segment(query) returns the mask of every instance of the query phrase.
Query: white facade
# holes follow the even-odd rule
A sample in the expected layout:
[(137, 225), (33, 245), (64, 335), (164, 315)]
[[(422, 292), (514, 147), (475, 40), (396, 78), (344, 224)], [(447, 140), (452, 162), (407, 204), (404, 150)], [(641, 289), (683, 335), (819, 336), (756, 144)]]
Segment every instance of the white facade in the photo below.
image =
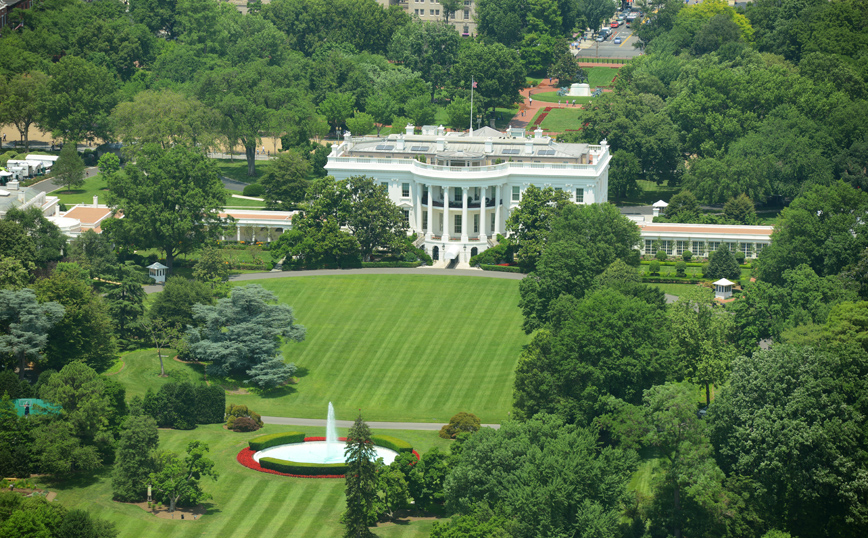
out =
[(659, 248), (671, 256), (681, 256), (688, 249), (694, 257), (706, 257), (715, 250), (725, 243), (731, 252), (743, 252), (746, 258), (756, 258), (763, 249), (771, 243), (771, 237), (774, 227), (770, 226), (684, 224), (666, 223), (639, 223), (642, 242), (640, 252), (645, 255), (654, 255)]
[(333, 147), (325, 169), (339, 181), (358, 174), (372, 177), (386, 186), (391, 199), (406, 215), (410, 227), (421, 239), (416, 243), (438, 261), (468, 262), (471, 257), (492, 245), (491, 238), (505, 233), (505, 223), (512, 210), (517, 207), (525, 190), (531, 185), (541, 188), (550, 187), (568, 192), (572, 201), (583, 204), (607, 202), (609, 149), (605, 141), (598, 145), (557, 143), (537, 130), (532, 137), (526, 137), (523, 129), (512, 129), (507, 134), (487, 127), (469, 133), (446, 133), (443, 127), (425, 126), (422, 135), (413, 134), (413, 126), (408, 126), (406, 135), (391, 135), (386, 138), (353, 138), (348, 132), (341, 144)]

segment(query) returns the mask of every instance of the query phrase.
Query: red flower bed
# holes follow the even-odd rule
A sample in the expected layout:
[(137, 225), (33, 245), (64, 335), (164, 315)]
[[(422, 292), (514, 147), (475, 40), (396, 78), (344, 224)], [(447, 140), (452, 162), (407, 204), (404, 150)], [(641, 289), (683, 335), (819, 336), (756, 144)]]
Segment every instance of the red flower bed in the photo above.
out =
[[(245, 467), (261, 472), (285, 476), (303, 478), (344, 478), (346, 475), (303, 475), (283, 473), (278, 471), (262, 468), (259, 464), (253, 457), (256, 452), (248, 448), (244, 448), (238, 454), (236, 460)], [(326, 437), (305, 437), (304, 442), (315, 441), (326, 441)], [(415, 457), (420, 461), (420, 456), (416, 450), (411, 451)], [(340, 437), (338, 441), (346, 441), (346, 437)]]

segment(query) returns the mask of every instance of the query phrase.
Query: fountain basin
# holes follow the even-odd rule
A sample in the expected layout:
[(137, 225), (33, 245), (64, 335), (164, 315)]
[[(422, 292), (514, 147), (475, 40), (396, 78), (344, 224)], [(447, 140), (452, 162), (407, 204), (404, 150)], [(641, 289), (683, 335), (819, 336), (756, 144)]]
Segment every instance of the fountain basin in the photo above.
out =
[[(323, 441), (312, 441), (308, 442), (280, 445), (258, 451), (252, 457), (258, 464), (261, 458), (271, 458), (293, 462), (320, 464), (345, 463), (343, 451), (344, 445), (339, 446), (340, 450), (337, 455), (329, 457), (327, 453), (328, 442)], [(375, 445), (376, 458), (383, 458), (385, 464), (390, 465), (398, 455), (396, 451)]]

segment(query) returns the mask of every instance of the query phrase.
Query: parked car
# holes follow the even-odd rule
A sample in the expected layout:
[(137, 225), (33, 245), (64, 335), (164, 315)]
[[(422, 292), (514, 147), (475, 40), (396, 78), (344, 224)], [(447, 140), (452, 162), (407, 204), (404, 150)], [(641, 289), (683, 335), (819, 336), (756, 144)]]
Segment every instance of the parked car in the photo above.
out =
[(599, 33), (595, 39), (595, 41), (599, 42), (603, 42), (606, 38), (606, 35), (601, 33), (600, 35)]
[(621, 21), (616, 20), (611, 22), (610, 25), (611, 28), (617, 28), (620, 26), (621, 22)]

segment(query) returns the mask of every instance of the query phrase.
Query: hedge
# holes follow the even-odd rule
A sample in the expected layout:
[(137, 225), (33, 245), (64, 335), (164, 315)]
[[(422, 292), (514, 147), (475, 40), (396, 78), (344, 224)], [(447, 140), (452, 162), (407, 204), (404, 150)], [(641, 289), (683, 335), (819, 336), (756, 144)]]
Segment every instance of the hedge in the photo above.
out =
[(259, 436), (252, 439), (248, 442), (249, 448), (254, 451), (258, 451), (275, 446), (286, 444), (300, 443), (304, 441), (306, 435), (302, 432), (286, 432)]
[(492, 265), (482, 264), (478, 266), (483, 270), (488, 271), (505, 272), (516, 273), (520, 273), (522, 272), (520, 268), (516, 266), (510, 266)]
[(262, 468), (276, 471), (288, 474), (313, 476), (334, 475), (345, 475), (347, 471), (348, 465), (344, 463), (325, 464), (294, 462), (273, 458), (264, 457), (266, 458), (260, 458), (259, 463)]
[(420, 266), (423, 262), (418, 260), (413, 262), (400, 261), (388, 262), (362, 262), (362, 268), (415, 268)]
[(197, 424), (215, 424), (224, 422), (224, 412), (226, 405), (226, 394), (224, 389), (218, 385), (195, 385), (196, 420)]
[(413, 451), (412, 445), (400, 439), (391, 436), (373, 435), (371, 438), (372, 443), (378, 446), (393, 450), (399, 453), (409, 452)]
[(645, 276), (640, 280), (644, 283), (672, 283), (695, 284), (699, 284), (703, 282), (707, 282), (708, 280), (689, 279), (685, 277), (679, 278), (666, 275), (668, 276), (664, 277)]

